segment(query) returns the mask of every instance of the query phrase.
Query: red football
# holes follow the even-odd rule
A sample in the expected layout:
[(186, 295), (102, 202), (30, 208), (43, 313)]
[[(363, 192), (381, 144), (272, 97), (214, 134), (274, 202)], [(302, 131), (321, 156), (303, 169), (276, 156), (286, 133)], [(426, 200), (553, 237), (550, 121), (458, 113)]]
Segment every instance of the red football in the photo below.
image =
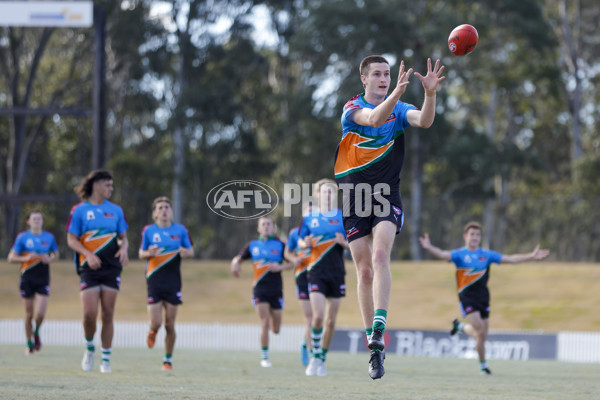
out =
[(478, 32), (472, 25), (464, 24), (456, 27), (450, 34), (448, 40), (448, 45), (451, 52), (457, 56), (462, 56), (467, 54), (474, 50), (478, 42)]

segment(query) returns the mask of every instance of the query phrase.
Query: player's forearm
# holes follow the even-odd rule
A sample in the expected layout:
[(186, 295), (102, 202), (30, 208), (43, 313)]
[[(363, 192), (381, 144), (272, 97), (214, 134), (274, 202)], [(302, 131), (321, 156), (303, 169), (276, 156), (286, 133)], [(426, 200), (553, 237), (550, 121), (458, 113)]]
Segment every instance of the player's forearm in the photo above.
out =
[(423, 248), (435, 257), (441, 259), (449, 260), (450, 259), (449, 254), (450, 253), (437, 247), (432, 245)]
[(381, 126), (385, 123), (392, 112), (395, 106), (398, 101), (400, 96), (393, 93), (387, 99), (372, 110), (368, 117), (368, 121), (370, 126), (377, 128)]
[(94, 254), (93, 253), (86, 249), (76, 236), (72, 234), (68, 234), (67, 243), (69, 248), (70, 248), (74, 251), (86, 257), (87, 259), (90, 255)]
[(429, 128), (433, 123), (435, 117), (436, 99), (435, 91), (427, 90), (426, 89), (426, 93), (423, 105), (421, 111), (420, 116), (419, 127), (425, 128)]
[(502, 258), (501, 262), (508, 263), (519, 263), (533, 260), (534, 259), (534, 255), (533, 253), (529, 253), (527, 254), (520, 254), (506, 255)]

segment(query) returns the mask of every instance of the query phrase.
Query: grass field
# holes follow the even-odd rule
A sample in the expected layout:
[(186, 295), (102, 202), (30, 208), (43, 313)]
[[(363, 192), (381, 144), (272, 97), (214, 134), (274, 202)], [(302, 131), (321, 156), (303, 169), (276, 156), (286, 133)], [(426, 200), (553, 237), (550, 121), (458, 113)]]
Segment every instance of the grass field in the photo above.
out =
[(386, 360), (386, 374), (381, 380), (373, 381), (367, 375), (367, 356), (333, 352), (328, 356), (328, 377), (305, 377), (297, 353), (272, 353), (273, 369), (263, 369), (258, 364), (258, 352), (212, 352), (188, 350), (176, 354), (173, 371), (165, 372), (160, 370), (161, 355), (158, 351), (145, 349), (116, 349), (113, 354), (112, 374), (99, 374), (97, 363), (92, 372), (82, 372), (80, 366), (82, 347), (45, 347), (33, 356), (24, 356), (22, 346), (0, 346), (1, 359), (12, 361), (0, 363), (0, 398), (5, 399), (40, 399), (55, 400), (72, 399), (257, 399), (367, 399), (371, 398), (435, 400), (446, 399), (504, 399), (509, 400), (528, 399), (587, 400), (600, 398), (600, 365), (531, 361), (491, 361), (494, 376), (480, 376), (475, 360), (414, 358), (389, 355)]
[[(566, 330), (577, 331), (600, 331), (600, 292), (596, 289), (600, 278), (600, 264), (571, 264), (539, 262), (516, 265), (493, 265), (489, 284), (492, 295), (491, 329), (524, 329), (552, 331)], [(388, 322), (389, 328), (408, 329), (447, 329), (449, 321), (459, 314), (456, 296), (453, 265), (445, 262), (397, 262), (392, 265), (393, 283)], [(257, 318), (250, 302), (252, 274), (250, 262), (243, 263), (242, 278), (231, 278), (228, 261), (185, 261), (182, 266), (184, 303), (179, 309), (177, 320), (183, 322), (257, 323)], [(51, 296), (47, 315), (48, 319), (79, 319), (81, 314), (78, 286), (78, 279), (71, 261), (61, 261), (51, 265)], [(136, 260), (125, 268), (122, 277), (122, 288), (117, 303), (115, 320), (146, 321), (146, 292), (144, 274), (144, 263)], [(24, 313), (21, 299), (18, 295), (18, 265), (1, 261), (0, 269), (0, 318), (22, 318)], [(338, 320), (340, 326), (361, 327), (362, 323), (356, 298), (356, 275), (352, 262), (347, 262), (347, 296), (342, 304)], [(294, 279), (290, 270), (284, 273), (285, 299), (284, 324), (302, 324), (303, 320), (295, 295)]]

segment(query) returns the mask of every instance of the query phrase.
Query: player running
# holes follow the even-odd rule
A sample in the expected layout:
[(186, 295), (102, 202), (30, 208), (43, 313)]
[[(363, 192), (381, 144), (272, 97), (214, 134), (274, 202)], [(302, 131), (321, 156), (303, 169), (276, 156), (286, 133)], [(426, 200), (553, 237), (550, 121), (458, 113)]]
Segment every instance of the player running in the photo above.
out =
[[(21, 297), (25, 300), (25, 332), (27, 345), (26, 354), (33, 354), (34, 350), (39, 351), (42, 345), (40, 337), (40, 330), (48, 305), (50, 277), (49, 264), (58, 258), (59, 252), (54, 236), (50, 233), (43, 230), (43, 214), (39, 211), (31, 211), (28, 215), (27, 220), (28, 230), (18, 235), (8, 255), (8, 261), (14, 263), (21, 263), (21, 276), (19, 284)], [(35, 328), (32, 324), (35, 319)]]
[(326, 361), (327, 353), (334, 335), (337, 316), (342, 299), (345, 295), (345, 269), (343, 255), (344, 249), (348, 249), (348, 243), (345, 235), (342, 218), (342, 211), (337, 208), (337, 196), (338, 188), (336, 183), (329, 179), (322, 179), (316, 183), (314, 191), (317, 195), (319, 213), (312, 213), (304, 217), (299, 231), (300, 243), (300, 248), (310, 247), (311, 251), (308, 268), (309, 297), (312, 310), (311, 335), (312, 349), (312, 356), (304, 374), (308, 376), (327, 376)]
[(532, 253), (523, 254), (505, 255), (489, 250), (480, 248), (482, 226), (477, 222), (470, 222), (465, 225), (463, 235), (465, 246), (461, 248), (449, 251), (440, 249), (432, 244), (427, 233), (419, 239), (422, 247), (437, 258), (453, 262), (456, 266), (456, 277), (460, 308), (463, 316), (468, 320), (466, 324), (455, 318), (452, 322), (451, 336), (460, 331), (476, 340), (476, 346), (482, 374), (492, 375), (488, 367), (485, 356), (485, 342), (488, 338), (490, 306), (490, 296), (487, 284), (489, 278), (490, 264), (495, 263), (517, 263), (534, 260), (540, 260), (548, 256), (549, 250), (541, 249), (538, 244)]
[(86, 177), (81, 185), (75, 188), (82, 202), (73, 207), (67, 224), (67, 245), (74, 251), (75, 265), (80, 278), (80, 294), (83, 310), (83, 324), (86, 346), (81, 366), (85, 372), (93, 369), (95, 349), (94, 338), (99, 307), (101, 310), (102, 329), (101, 331), (102, 357), (100, 373), (111, 373), (110, 359), (112, 350), (111, 346), (114, 333), (114, 311), (121, 280), (121, 270), (128, 262), (128, 241), (126, 233), (128, 227), (122, 208), (108, 201), (114, 191), (112, 174), (105, 170), (94, 170)]
[(281, 275), (282, 270), (296, 268), (295, 262), (284, 262), (284, 252), (285, 244), (274, 236), (275, 232), (275, 226), (271, 217), (261, 217), (258, 221), (258, 228), (259, 238), (250, 242), (231, 260), (231, 272), (237, 279), (240, 275), (241, 265), (242, 260), (252, 259), (254, 272), (252, 303), (256, 310), (261, 322), (261, 333), (260, 337), (261, 349), (261, 366), (267, 368), (272, 366), (269, 357), (269, 328), (275, 334), (279, 334), (282, 318), (282, 311), (284, 306), (283, 293), (283, 285)]
[[(311, 333), (312, 311), (309, 297), (308, 272), (307, 268), (309, 263), (310, 253), (310, 246), (302, 250), (299, 246), (299, 231), (300, 227), (295, 227), (290, 231), (286, 247), (284, 254), (286, 259), (291, 260), (296, 260), (297, 266), (295, 270), (295, 276), (297, 297), (305, 319), (305, 330), (303, 342), (301, 345), (301, 360), (303, 365), (307, 366), (309, 362), (309, 353), (312, 349), (311, 342)], [(312, 202), (308, 202), (303, 205), (302, 216), (304, 217), (308, 215), (313, 211)]]
[(371, 352), (369, 364), (369, 374), (372, 379), (380, 379), (384, 374), (384, 337), (391, 286), (390, 258), (395, 235), (400, 232), (404, 219), (399, 188), (401, 171), (405, 154), (404, 129), (410, 126), (428, 128), (432, 125), (435, 115), (437, 85), (445, 78), (441, 76), (444, 68), (438, 60), (432, 69), (431, 59), (427, 59), (427, 73), (425, 77), (415, 72), (425, 91), (425, 97), (421, 111), (399, 100), (407, 87), (412, 70), (405, 71), (405, 64), (401, 61), (397, 83), (391, 94), (387, 95), (391, 83), (389, 62), (382, 56), (368, 56), (361, 61), (360, 71), (364, 92), (352, 98), (345, 104), (341, 118), (343, 133), (336, 153), (335, 178), (344, 194), (344, 225), (357, 271), (359, 304)]
[(163, 315), (162, 311), (164, 308), (165, 344), (165, 356), (163, 360), (162, 370), (172, 370), (172, 357), (176, 338), (175, 323), (178, 305), (182, 304), (182, 297), (181, 290), (182, 284), (180, 267), (182, 258), (192, 258), (194, 254), (192, 243), (187, 229), (182, 225), (173, 222), (173, 213), (172, 204), (169, 198), (164, 196), (154, 199), (152, 206), (154, 224), (146, 226), (143, 231), (141, 245), (139, 251), (139, 258), (148, 260), (146, 266), (147, 298), (150, 327), (146, 341), (149, 348), (154, 348), (157, 333), (163, 322)]

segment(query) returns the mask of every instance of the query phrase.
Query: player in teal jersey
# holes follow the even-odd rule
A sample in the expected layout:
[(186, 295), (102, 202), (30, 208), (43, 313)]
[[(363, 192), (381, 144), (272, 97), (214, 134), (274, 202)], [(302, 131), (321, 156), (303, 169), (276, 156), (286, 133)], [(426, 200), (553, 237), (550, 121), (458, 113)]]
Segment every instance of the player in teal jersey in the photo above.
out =
[(444, 68), (438, 60), (432, 68), (431, 60), (427, 59), (427, 72), (425, 76), (415, 73), (425, 92), (425, 97), (421, 110), (400, 100), (407, 87), (412, 70), (405, 71), (405, 63), (401, 62), (396, 86), (388, 97), (391, 82), (389, 62), (383, 56), (368, 56), (360, 63), (360, 76), (365, 92), (355, 96), (344, 105), (342, 116), (342, 137), (336, 153), (335, 166), (335, 178), (344, 194), (344, 225), (357, 271), (359, 304), (371, 352), (369, 364), (369, 376), (373, 379), (380, 379), (384, 374), (384, 337), (391, 286), (390, 258), (395, 235), (400, 232), (404, 219), (399, 189), (401, 171), (405, 153), (404, 138), (404, 129), (410, 126), (428, 128), (432, 125), (435, 115), (436, 93), (439, 83), (445, 78), (441, 75)]
[(251, 241), (232, 259), (231, 266), (232, 275), (238, 279), (240, 275), (242, 260), (252, 259), (254, 276), (253, 283), (252, 303), (261, 321), (261, 333), (260, 337), (261, 349), (261, 367), (270, 368), (272, 364), (269, 358), (269, 329), (275, 334), (279, 334), (282, 318), (282, 311), (284, 307), (283, 288), (281, 270), (296, 268), (296, 261), (289, 262), (285, 261), (284, 252), (285, 244), (275, 236), (275, 225), (269, 216), (259, 217), (257, 230), (260, 238)]
[[(25, 331), (27, 342), (26, 354), (30, 354), (41, 349), (40, 329), (45, 316), (48, 304), (50, 279), (49, 264), (59, 257), (59, 251), (54, 236), (50, 233), (43, 230), (43, 214), (39, 211), (33, 211), (28, 214), (27, 223), (30, 230), (20, 233), (17, 237), (8, 255), (8, 261), (14, 263), (21, 263), (20, 293), (25, 303)], [(35, 319), (35, 328), (32, 324)]]
[[(284, 253), (286, 259), (291, 260), (296, 260), (297, 266), (295, 270), (295, 275), (297, 296), (305, 319), (305, 326), (304, 339), (301, 345), (301, 360), (303, 365), (307, 366), (309, 362), (309, 353), (312, 349), (311, 340), (311, 333), (312, 311), (309, 295), (308, 270), (310, 255), (310, 247), (303, 249), (299, 246), (299, 226), (291, 230), (288, 237), (288, 241)], [(302, 205), (302, 216), (304, 217), (310, 214), (313, 209), (313, 203), (309, 201)]]
[(146, 341), (149, 348), (154, 348), (157, 331), (163, 323), (162, 311), (164, 308), (165, 344), (165, 356), (163, 360), (162, 370), (172, 370), (172, 356), (176, 339), (175, 322), (178, 306), (182, 302), (181, 285), (182, 287), (180, 266), (182, 258), (192, 258), (194, 254), (192, 243), (187, 230), (184, 226), (173, 222), (173, 212), (170, 199), (164, 196), (154, 199), (152, 206), (154, 224), (145, 227), (142, 236), (142, 241), (139, 251), (139, 258), (148, 260), (146, 268), (148, 314), (150, 318), (150, 328)]
[(492, 375), (488, 367), (485, 355), (485, 342), (488, 338), (490, 306), (490, 296), (487, 284), (489, 277), (491, 263), (517, 263), (534, 260), (540, 260), (548, 256), (549, 250), (540, 248), (539, 244), (531, 253), (523, 254), (504, 255), (494, 251), (480, 248), (482, 226), (476, 222), (470, 222), (465, 225), (463, 232), (464, 247), (449, 251), (440, 249), (432, 244), (427, 233), (419, 239), (422, 247), (437, 258), (453, 262), (456, 266), (456, 278), (461, 311), (468, 323), (462, 323), (456, 318), (452, 322), (451, 336), (461, 331), (476, 340), (476, 350), (478, 354), (482, 374)]
[(348, 249), (348, 244), (343, 226), (342, 211), (338, 209), (337, 198), (338, 188), (336, 183), (329, 179), (322, 179), (313, 186), (318, 202), (318, 213), (312, 213), (304, 217), (299, 232), (299, 248), (305, 248), (310, 247), (310, 255), (308, 267), (309, 296), (312, 309), (311, 334), (312, 348), (312, 356), (305, 371), (306, 376), (327, 376), (326, 359), (328, 350), (334, 334), (338, 311), (346, 291), (345, 278), (346, 273), (343, 255), (344, 251)]
[(114, 333), (114, 311), (121, 280), (120, 276), (123, 266), (128, 263), (128, 241), (126, 233), (128, 226), (121, 207), (108, 201), (114, 191), (112, 174), (105, 170), (96, 170), (89, 173), (80, 186), (74, 188), (83, 202), (73, 206), (67, 225), (67, 244), (75, 253), (75, 263), (80, 279), (80, 294), (83, 310), (83, 323), (86, 346), (81, 366), (84, 371), (92, 370), (95, 350), (94, 339), (99, 309), (101, 309), (102, 328), (101, 332), (102, 352), (102, 361), (100, 367), (101, 373), (110, 373), (111, 346)]

